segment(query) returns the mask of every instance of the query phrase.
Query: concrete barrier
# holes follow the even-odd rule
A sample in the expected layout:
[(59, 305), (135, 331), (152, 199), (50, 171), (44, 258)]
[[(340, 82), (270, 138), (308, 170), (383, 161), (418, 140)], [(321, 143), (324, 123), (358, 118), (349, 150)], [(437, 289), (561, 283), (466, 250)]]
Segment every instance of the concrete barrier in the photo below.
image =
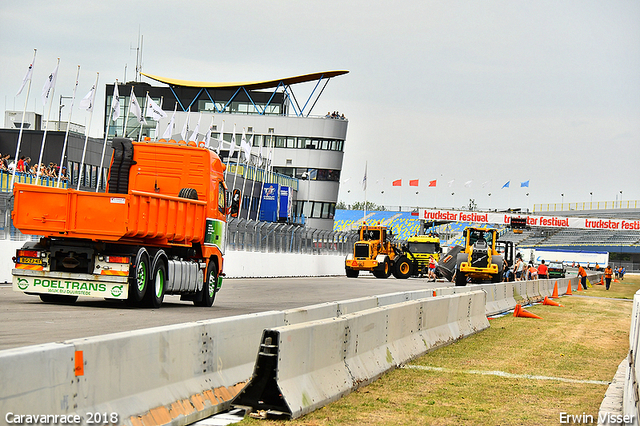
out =
[(404, 302), (324, 320), (264, 330), (261, 347), (251, 381), (234, 401), (234, 405), (250, 407), (255, 410), (268, 410), (272, 413), (291, 418), (296, 418), (312, 411), (368, 383), (387, 371), (431, 350), (488, 327), (485, 311), (486, 295), (482, 290), (459, 294)]
[(195, 322), (68, 341), (60, 344), (50, 344), (0, 351), (0, 376), (3, 382), (13, 385), (0, 387), (0, 412), (23, 414), (78, 414), (87, 419), (87, 413), (118, 413), (118, 424), (130, 425), (169, 424), (184, 425), (227, 409), (231, 400), (240, 390), (251, 375), (263, 328), (284, 325), (283, 312), (266, 312), (237, 317)]

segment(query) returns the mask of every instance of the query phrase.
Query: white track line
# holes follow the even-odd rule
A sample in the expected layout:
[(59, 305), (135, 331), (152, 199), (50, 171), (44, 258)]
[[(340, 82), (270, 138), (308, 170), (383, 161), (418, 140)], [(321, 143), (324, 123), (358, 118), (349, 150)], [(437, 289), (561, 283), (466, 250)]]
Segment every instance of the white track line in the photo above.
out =
[(543, 376), (523, 374), (514, 374), (501, 371), (490, 371), (468, 370), (455, 370), (446, 368), (418, 365), (405, 365), (400, 368), (443, 372), (452, 373), (460, 373), (484, 375), (490, 375), (508, 378), (540, 380), (549, 380), (570, 383), (588, 384), (609, 385), (611, 382), (595, 380), (585, 380), (556, 377)]

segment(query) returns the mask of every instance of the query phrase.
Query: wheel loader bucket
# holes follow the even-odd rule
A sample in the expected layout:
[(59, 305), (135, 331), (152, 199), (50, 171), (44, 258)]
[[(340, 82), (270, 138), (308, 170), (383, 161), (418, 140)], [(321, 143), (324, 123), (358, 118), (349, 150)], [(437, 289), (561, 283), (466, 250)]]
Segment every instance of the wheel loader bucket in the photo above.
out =
[(457, 256), (460, 252), (464, 250), (464, 247), (456, 245), (457, 246), (452, 246), (446, 254), (447, 255), (442, 256), (436, 268), (436, 275), (444, 278), (451, 281), (455, 272), (457, 263)]

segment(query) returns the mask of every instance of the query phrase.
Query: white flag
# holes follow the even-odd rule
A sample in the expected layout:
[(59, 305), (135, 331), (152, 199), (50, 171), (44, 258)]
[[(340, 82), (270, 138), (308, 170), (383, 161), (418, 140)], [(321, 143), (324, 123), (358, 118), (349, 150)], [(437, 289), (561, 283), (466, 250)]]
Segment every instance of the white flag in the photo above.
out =
[(133, 113), (137, 120), (139, 124), (147, 124), (145, 119), (143, 116), (141, 108), (138, 102), (136, 97), (132, 85), (131, 92), (131, 98), (130, 111)]
[(87, 110), (87, 111), (91, 112), (93, 108), (94, 104), (95, 90), (95, 84), (80, 102), (79, 101), (78, 108)]
[(204, 139), (205, 144), (205, 148), (206, 146), (208, 148), (210, 145), (211, 136), (213, 124), (213, 115), (212, 117), (211, 124), (208, 129), (205, 135), (205, 141)]
[(157, 103), (150, 97), (147, 92), (146, 99), (146, 117), (152, 118), (157, 121), (168, 116)]
[(218, 146), (216, 150), (216, 153), (219, 155), (222, 147), (224, 130), (224, 121), (225, 123), (224, 119), (222, 122), (219, 140), (218, 141)]
[(114, 86), (113, 96), (112, 107), (112, 119), (114, 122), (119, 118), (120, 114), (120, 99), (118, 85), (117, 80)]
[(171, 138), (173, 133), (173, 129), (175, 125), (175, 117), (177, 109), (177, 102), (174, 108), (174, 111), (171, 118), (169, 123), (162, 137), (162, 138), (167, 139), (167, 140)]
[(229, 157), (230, 159), (235, 151), (236, 143), (235, 138), (236, 126), (234, 123), (234, 127), (233, 132), (231, 138), (230, 146), (229, 151)]
[(189, 139), (189, 141), (192, 141), (197, 142), (198, 135), (199, 131), (200, 120), (201, 118), (201, 114), (200, 114), (195, 128)]
[(34, 64), (30, 64), (27, 72), (17, 93), (16, 96), (20, 95), (21, 93), (28, 81), (30, 81), (32, 77), (33, 65)]
[(42, 98), (43, 106), (46, 105), (50, 95), (54, 89), (57, 77), (59, 61), (54, 70), (48, 77), (43, 87), (42, 92)]
[(262, 165), (261, 164), (263, 160), (263, 148), (262, 143), (259, 143), (258, 163), (258, 164)]
[(182, 140), (186, 140), (187, 138), (188, 129), (190, 112), (190, 106), (187, 113), (187, 116), (184, 124), (181, 133)]
[(470, 187), (472, 182), (474, 181), (470, 180), (466, 182), (465, 182), (464, 186), (466, 187)]
[[(251, 155), (251, 145), (246, 141), (246, 137), (244, 127), (243, 130), (241, 141), (241, 148), (244, 152), (245, 156), (245, 162), (249, 162)], [(253, 139), (253, 135), (251, 139), (252, 141)]]
[(362, 182), (362, 186), (364, 191), (366, 191), (367, 187), (367, 162), (365, 162), (365, 167), (364, 176)]

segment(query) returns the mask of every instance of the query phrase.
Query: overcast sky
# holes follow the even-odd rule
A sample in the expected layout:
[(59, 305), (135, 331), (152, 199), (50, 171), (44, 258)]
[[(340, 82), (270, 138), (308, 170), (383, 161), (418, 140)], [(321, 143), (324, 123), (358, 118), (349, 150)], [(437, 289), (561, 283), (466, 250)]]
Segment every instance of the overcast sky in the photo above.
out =
[[(101, 132), (105, 84), (124, 79), (133, 80), (138, 32), (143, 35), (143, 72), (188, 80), (225, 82), (272, 79), (328, 70), (350, 70), (349, 74), (332, 79), (312, 114), (337, 110), (346, 115), (349, 122), (339, 200), (349, 203), (365, 200), (361, 185), (366, 161), (368, 165), (367, 199), (377, 204), (449, 207), (467, 205), (472, 198), (480, 208), (532, 207), (534, 203), (553, 203), (574, 202), (592, 201), (640, 200), (640, 2), (635, 0), (471, 1), (240, 1), (137, 2), (0, 0), (0, 110), (23, 109), (26, 91), (15, 97), (34, 52), (38, 48), (28, 109), (43, 112), (40, 95), (45, 79), (61, 58), (53, 115), (57, 115), (58, 95), (71, 96), (77, 64), (81, 66), (77, 97), (84, 97), (100, 72), (97, 108), (91, 124), (92, 136)], [(74, 109), (73, 122), (88, 124), (88, 113)], [(296, 94), (301, 98), (313, 88), (302, 86)], [(408, 187), (409, 179), (420, 179), (419, 187)], [(391, 187), (395, 179), (403, 179), (403, 187)], [(436, 178), (437, 187), (427, 188), (428, 182)], [(529, 179), (529, 189), (519, 186)], [(509, 180), (510, 188), (500, 189)]]

